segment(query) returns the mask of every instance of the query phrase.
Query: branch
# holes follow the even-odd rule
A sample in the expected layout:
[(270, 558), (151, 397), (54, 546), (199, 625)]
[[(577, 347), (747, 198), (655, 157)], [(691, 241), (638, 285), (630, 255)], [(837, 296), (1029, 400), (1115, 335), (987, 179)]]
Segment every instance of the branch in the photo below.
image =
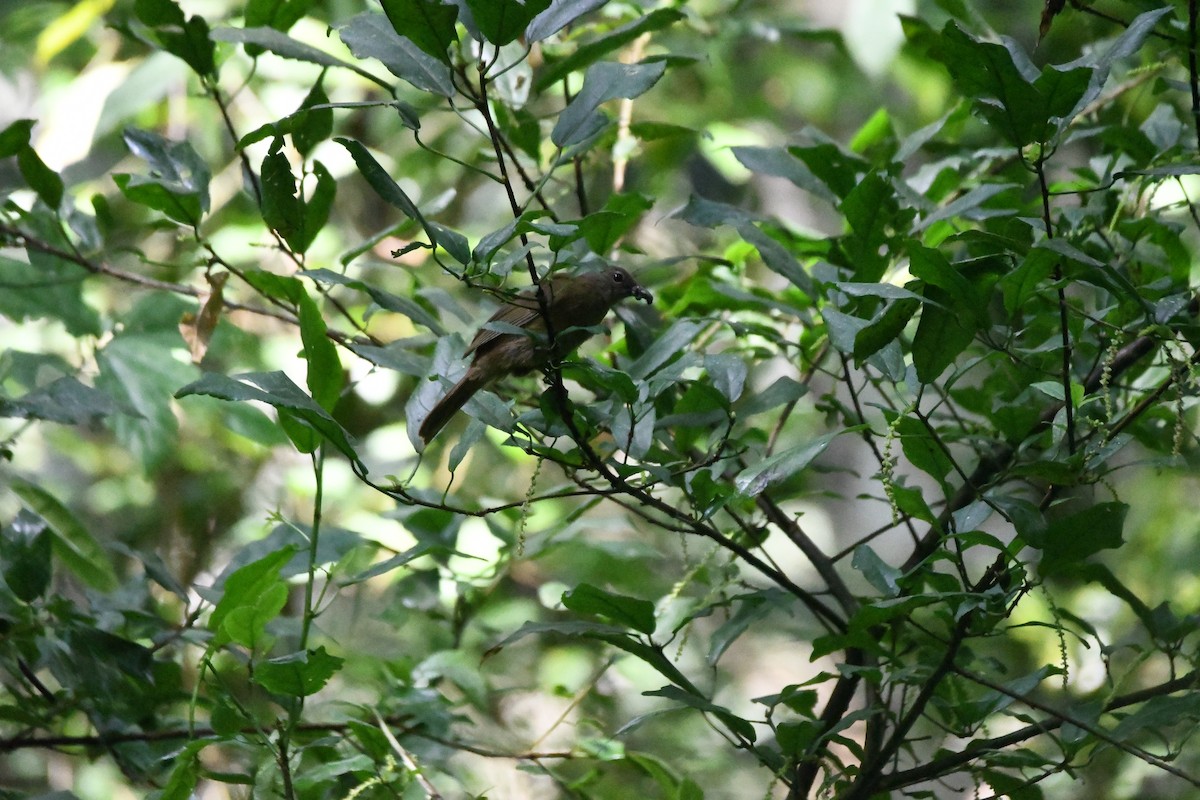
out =
[[(1073, 720), (1052, 711), (1045, 719), (1004, 735), (968, 743), (961, 751), (935, 759), (921, 766), (883, 776), (874, 787), (880, 792), (893, 790), (939, 778), (953, 773), (968, 765), (979, 761), (984, 754), (995, 752), (1021, 743), (1040, 735), (1052, 732)], [(1105, 705), (1102, 713), (1108, 713), (1158, 697), (1194, 688), (1200, 684), (1200, 669), (1168, 682), (1115, 698)]]

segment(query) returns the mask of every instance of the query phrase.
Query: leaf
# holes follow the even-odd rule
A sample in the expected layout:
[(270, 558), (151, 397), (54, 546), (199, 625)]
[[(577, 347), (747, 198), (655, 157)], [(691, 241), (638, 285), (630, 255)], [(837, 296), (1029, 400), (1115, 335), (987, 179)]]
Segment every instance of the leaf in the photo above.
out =
[[(369, 295), (373, 301), (383, 309), (408, 316), (413, 322), (427, 327), (438, 336), (445, 336), (445, 330), (436, 318), (413, 300), (390, 293), (359, 280), (352, 279), (324, 268), (314, 269), (300, 273), (319, 283), (343, 285), (363, 292)], [(368, 346), (355, 345), (355, 348), (362, 348), (365, 352), (369, 352)], [(424, 369), (417, 373), (409, 373), (424, 375)], [(392, 364), (388, 364), (389, 368), (397, 368)]]
[(128, 452), (148, 470), (153, 470), (177, 449), (179, 421), (171, 402), (172, 395), (179, 386), (193, 378), (199, 372), (191, 364), (176, 358), (174, 352), (184, 344), (176, 328), (165, 331), (128, 331), (115, 336), (95, 357), (101, 373), (97, 377), (97, 387), (133, 413), (109, 417), (107, 422)]
[(107, 592), (115, 591), (119, 585), (116, 574), (104, 548), (67, 508), (48, 492), (40, 487), (16, 476), (8, 476), (9, 488), (29, 509), (45, 521), (53, 537), (51, 543), (56, 556), (68, 569), (93, 588)]
[(274, 639), (266, 630), (268, 625), (278, 617), (287, 603), (288, 587), (282, 580), (275, 579), (261, 587), (249, 601), (230, 610), (222, 620), (213, 640), (213, 647), (230, 642), (241, 645), (251, 650), (269, 651)]
[(410, 40), (397, 34), (385, 15), (368, 12), (355, 16), (348, 22), (337, 27), (340, 38), (358, 59), (376, 58), (394, 75), (418, 89), (448, 98), (454, 96), (455, 90), (449, 65), (443, 61), (429, 55)]
[(43, 595), (48, 587), (52, 573), (51, 555), (52, 549), (52, 537), (46, 522), (23, 510), (10, 525), (0, 532), (0, 554), (4, 583), (21, 602), (30, 603)]
[(330, 106), (330, 100), (324, 89), (324, 73), (321, 73), (295, 113), (290, 116), (292, 141), (297, 150), (304, 156), (310, 155), (316, 146), (330, 137), (333, 126), (333, 110)]
[(259, 47), (285, 59), (300, 61), (326, 67), (335, 67), (350, 70), (374, 83), (382, 85), (379, 79), (371, 73), (354, 64), (305, 43), (299, 41), (274, 28), (269, 27), (221, 28), (213, 30), (211, 35), (214, 40), (232, 42)]
[(292, 239), (303, 236), (303, 203), (296, 195), (296, 182), (286, 155), (280, 149), (282, 141), (276, 138), (260, 169), (262, 194), (261, 206), (263, 221), (295, 248)]
[(131, 153), (145, 160), (150, 168), (149, 176), (117, 174), (112, 177), (124, 195), (133, 201), (163, 212), (171, 219), (195, 227), (208, 210), (210, 202), (208, 190), (211, 174), (207, 164), (187, 141), (175, 142), (149, 131), (127, 128), (122, 136)]
[(638, 359), (625, 370), (629, 376), (636, 380), (648, 378), (656, 371), (686, 349), (686, 345), (694, 341), (695, 336), (703, 328), (702, 324), (692, 320), (681, 319), (675, 322), (647, 348)]
[(465, 237), (444, 227), (427, 221), (407, 195), (360, 142), (336, 136), (335, 141), (349, 150), (361, 173), (376, 192), (387, 202), (421, 225), (432, 243), (441, 246), (461, 263), (467, 263), (470, 259), (470, 250)]
[(585, 74), (583, 86), (559, 116), (551, 133), (551, 141), (560, 148), (580, 143), (594, 135), (606, 124), (606, 120), (598, 110), (599, 106), (608, 101), (618, 98), (634, 98), (649, 90), (662, 76), (666, 68), (666, 62), (659, 61), (650, 63), (630, 64), (603, 62), (592, 65)]
[(199, 75), (207, 76), (215, 74), (214, 45), (210, 38), (210, 32), (206, 21), (200, 16), (186, 17), (178, 4), (171, 0), (135, 0), (134, 13), (140, 21), (153, 31), (154, 37), (164, 50), (184, 61)]
[(837, 197), (824, 182), (817, 177), (807, 165), (786, 148), (738, 146), (731, 148), (731, 152), (740, 163), (752, 172), (784, 178), (799, 187), (832, 204), (837, 202)]
[(313, 161), (312, 173), (316, 183), (310, 198), (304, 203), (304, 235), (296, 242), (295, 249), (301, 253), (306, 253), (319, 233), (323, 230), (329, 219), (336, 195), (337, 182), (327, 168), (319, 161)]
[(323, 647), (272, 658), (255, 666), (253, 674), (255, 682), (274, 694), (295, 697), (305, 697), (314, 694), (326, 685), (328, 681), (342, 666), (344, 659), (331, 655)]
[(925, 293), (926, 303), (922, 311), (912, 346), (913, 363), (919, 380), (924, 384), (932, 384), (970, 343), (974, 337), (975, 330), (964, 326), (965, 318), (958, 311), (951, 296), (946, 291), (934, 286), (927, 286)]
[(718, 718), (732, 731), (740, 737), (751, 742), (756, 741), (756, 732), (752, 724), (747, 720), (737, 716), (726, 708), (715, 704), (701, 696), (689, 693), (673, 686), (668, 686), (660, 689), (644, 692), (645, 696), (656, 696), (666, 698), (703, 712), (712, 714)]
[(921, 307), (920, 299), (905, 298), (888, 304), (882, 314), (858, 330), (854, 335), (852, 354), (856, 362), (860, 363), (886, 346), (898, 340), (912, 318)]
[(108, 394), (83, 384), (70, 375), (56, 379), (46, 386), (29, 392), (20, 397), (12, 399), (0, 397), (0, 417), (10, 417), (45, 420), (65, 424), (80, 424), (93, 422), (99, 418), (118, 413), (122, 410)]
[(786, 278), (809, 297), (815, 297), (815, 287), (811, 278), (798, 261), (782, 244), (748, 221), (736, 225), (736, 229), (741, 237), (756, 248), (765, 265), (770, 269)]
[(785, 375), (778, 378), (764, 390), (746, 395), (742, 403), (738, 408), (739, 415), (749, 416), (790, 403), (794, 403), (808, 393), (808, 386)]
[(839, 435), (852, 429), (845, 429), (823, 435), (804, 444), (789, 448), (739, 473), (734, 481), (739, 493), (748, 498), (756, 497), (770, 486), (793, 477), (804, 469), (827, 448), (830, 442)]
[(319, 405), (284, 374), (284, 372), (247, 373), (232, 377), (210, 373), (180, 389), (174, 396), (181, 398), (191, 395), (204, 395), (232, 401), (260, 401), (288, 413), (325, 438), (361, 469), (362, 465), (350, 442), (349, 434)]
[(1103, 549), (1117, 548), (1123, 544), (1123, 529), (1129, 505), (1119, 502), (1106, 502), (1091, 506), (1080, 512), (1050, 522), (1044, 534), (1044, 540), (1041, 544), (1042, 554), (1039, 570), (1044, 575), (1072, 575), (1087, 558)]
[(502, 46), (515, 40), (522, 35), (535, 16), (546, 10), (551, 0), (465, 0), (477, 27), (487, 41), (493, 45)]
[(18, 151), (17, 156), (18, 167), (23, 177), (28, 185), (46, 205), (53, 209), (58, 209), (62, 203), (64, 191), (64, 183), (58, 173), (48, 167), (31, 147), (25, 146)]
[(682, 11), (671, 8), (659, 8), (594, 40), (581, 45), (565, 58), (546, 66), (534, 80), (534, 92), (543, 92), (572, 73), (585, 68), (594, 63), (607, 54), (620, 48), (644, 34), (665, 28), (684, 18)]
[(552, 0), (529, 24), (525, 32), (526, 39), (531, 42), (539, 42), (553, 35), (585, 15), (604, 6), (609, 0)]
[(208, 629), (220, 636), (227, 617), (237, 608), (255, 608), (274, 586), (284, 586), (286, 601), (286, 585), (280, 580), (280, 570), (296, 553), (296, 547), (289, 545), (262, 557), (233, 571), (224, 580), (221, 597), (217, 602), (208, 620)]
[(653, 201), (645, 195), (627, 193), (611, 195), (605, 204), (604, 208), (590, 214), (579, 221), (579, 231), (593, 252), (603, 255), (608, 253), (627, 232), (635, 226), (645, 212), (652, 207)]
[(565, 607), (578, 613), (601, 616), (621, 625), (632, 628), (648, 635), (653, 634), (656, 627), (654, 604), (648, 601), (608, 592), (589, 584), (584, 583), (562, 594), (562, 601)]
[(889, 182), (877, 172), (870, 172), (845, 196), (840, 207), (852, 232), (841, 238), (841, 246), (845, 251), (856, 281), (872, 283), (878, 282), (886, 270), (889, 260), (883, 249), (888, 240), (889, 228), (899, 212), (895, 191)]
[(313, 4), (314, 0), (247, 0), (244, 17), (247, 27), (257, 27), (265, 25), (285, 32), (294, 24), (299, 21)]
[(863, 575), (871, 585), (885, 597), (897, 597), (900, 591), (898, 581), (902, 574), (900, 571), (883, 561), (870, 546), (864, 544), (856, 547), (850, 564)]
[(345, 380), (337, 348), (327, 335), (327, 327), (316, 302), (305, 292), (299, 304), (299, 316), (301, 337), (303, 345), (303, 355), (307, 363), (307, 385), (315, 401), (325, 410), (331, 412), (340, 399)]
[(452, 63), (447, 51), (457, 40), (456, 23), (458, 12), (457, 6), (444, 4), (435, 0), (381, 0), (384, 11), (395, 32), (411, 41), (423, 51), (448, 66)]
[(730, 403), (736, 401), (742, 394), (748, 372), (748, 368), (745, 361), (737, 355), (730, 353), (723, 353), (704, 356), (704, 362), (705, 368), (713, 384)]
[(714, 667), (721, 657), (734, 642), (752, 626), (758, 623), (773, 611), (778, 610), (785, 601), (785, 595), (777, 590), (765, 590), (735, 598), (737, 610), (712, 634), (706, 660), (709, 667)]
[(32, 129), (36, 121), (32, 119), (18, 119), (8, 124), (0, 133), (0, 158), (7, 158), (18, 155), (21, 151), (30, 145)]

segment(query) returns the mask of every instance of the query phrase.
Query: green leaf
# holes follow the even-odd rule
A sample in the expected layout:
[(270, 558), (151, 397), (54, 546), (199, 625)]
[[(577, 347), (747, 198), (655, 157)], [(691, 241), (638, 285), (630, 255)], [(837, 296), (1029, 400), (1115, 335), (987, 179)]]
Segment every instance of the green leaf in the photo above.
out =
[(122, 410), (108, 394), (83, 384), (73, 377), (65, 376), (56, 379), (46, 386), (29, 392), (20, 397), (11, 399), (0, 397), (0, 417), (12, 417), (45, 420), (65, 424), (81, 424), (93, 422), (99, 418), (118, 413)]
[[(416, 323), (425, 326), (438, 336), (445, 335), (445, 330), (436, 318), (413, 300), (390, 293), (362, 281), (356, 280), (323, 268), (313, 270), (306, 270), (302, 274), (319, 283), (343, 285), (363, 292), (369, 295), (373, 301), (383, 309), (404, 315)], [(355, 346), (356, 351), (371, 352), (367, 346)], [(395, 370), (397, 365), (392, 361), (386, 365)], [(422, 369), (409, 374), (424, 374), (426, 370)]]
[(198, 75), (209, 76), (215, 73), (214, 47), (206, 20), (199, 16), (185, 17), (184, 13), (174, 0), (135, 0), (134, 12), (138, 19), (149, 28), (163, 49), (187, 63)]
[(231, 641), (254, 651), (265, 651), (271, 647), (274, 638), (266, 633), (266, 626), (277, 618), (285, 606), (289, 592), (287, 585), (281, 580), (276, 580), (261, 587), (251, 601), (231, 609), (223, 618), (213, 641), (214, 647)]
[(654, 604), (648, 601), (608, 592), (592, 585), (584, 583), (562, 595), (562, 601), (565, 607), (579, 613), (604, 617), (618, 624), (632, 628), (648, 635), (653, 634), (656, 626)]
[(271, 659), (256, 665), (253, 674), (255, 682), (274, 694), (295, 697), (305, 697), (315, 693), (325, 686), (328, 681), (342, 666), (344, 659), (330, 655), (322, 645), (314, 650), (293, 653)]
[(280, 579), (280, 571), (291, 559), (296, 551), (295, 547), (289, 545), (237, 569), (226, 577), (222, 589), (222, 594), (209, 618), (208, 629), (220, 636), (228, 636), (227, 632), (222, 634), (223, 627), (230, 614), (240, 608), (273, 607), (278, 599), (274, 586), (282, 586), (285, 591), (283, 598), (286, 602), (286, 586)]
[(1092, 84), (1095, 71), (1090, 66), (1062, 67), (1050, 66), (1039, 73), (1015, 42), (1006, 39), (1004, 44), (980, 41), (966, 32), (954, 22), (948, 22), (932, 54), (944, 63), (963, 94), (976, 99), (977, 108), (1013, 145), (1021, 147), (1037, 142), (1048, 142), (1055, 133), (1054, 121), (1064, 125), (1071, 117)]
[(841, 247), (845, 252), (855, 280), (868, 283), (877, 282), (883, 275), (889, 263), (889, 258), (883, 247), (888, 241), (890, 227), (899, 213), (899, 207), (894, 189), (888, 181), (877, 172), (870, 172), (847, 194), (839, 207), (852, 231), (841, 239)]
[(681, 319), (676, 321), (646, 349), (638, 359), (625, 370), (635, 380), (648, 378), (657, 370), (686, 350), (687, 345), (693, 342), (697, 334), (704, 326), (693, 320)]
[(457, 6), (444, 4), (435, 0), (381, 0), (384, 11), (395, 32), (411, 41), (426, 53), (447, 65), (451, 64), (448, 50), (457, 40), (456, 23), (458, 11)]
[(290, 131), (294, 146), (304, 156), (308, 156), (316, 146), (330, 137), (333, 126), (333, 109), (329, 106), (330, 100), (324, 89), (324, 73), (322, 73), (302, 102), (298, 110), (290, 117), (291, 121)]
[(895, 432), (899, 437), (905, 456), (913, 466), (929, 475), (943, 485), (946, 477), (954, 467), (953, 463), (934, 437), (925, 423), (911, 416), (905, 416), (896, 423)]
[(785, 148), (739, 146), (731, 148), (731, 152), (743, 166), (755, 173), (784, 178), (799, 187), (832, 204), (836, 202), (837, 198), (824, 182), (817, 178), (807, 165)]
[(692, 694), (674, 686), (668, 686), (660, 689), (644, 692), (645, 696), (656, 696), (666, 698), (717, 717), (732, 731), (740, 737), (752, 742), (756, 740), (756, 732), (752, 724), (747, 720), (737, 716), (726, 708), (715, 704), (701, 696)]
[(331, 412), (339, 400), (345, 380), (336, 345), (327, 336), (327, 326), (315, 301), (306, 293), (301, 296), (299, 307), (300, 328), (304, 357), (307, 363), (307, 385), (315, 401), (324, 409)]
[(21, 151), (30, 145), (32, 128), (36, 124), (36, 120), (30, 119), (19, 119), (12, 122), (0, 132), (0, 158), (7, 158), (18, 155)]
[(195, 377), (198, 371), (193, 365), (175, 356), (184, 345), (178, 331), (174, 329), (163, 332), (134, 330), (117, 335), (97, 353), (96, 360), (100, 370), (96, 380), (98, 389), (103, 391), (133, 413), (111, 416), (107, 422), (128, 452), (148, 470), (152, 470), (177, 450), (179, 422), (171, 401), (172, 395), (178, 387)]
[(705, 368), (715, 388), (731, 403), (737, 400), (742, 394), (748, 374), (748, 368), (746, 362), (740, 357), (732, 353), (722, 353), (704, 356), (704, 362)]
[[(813, 145), (788, 147), (788, 152), (800, 160), (817, 179), (837, 198), (846, 198), (858, 186), (860, 181), (869, 168), (869, 164), (859, 156), (843, 149), (831, 142), (821, 142)], [(827, 196), (824, 192), (809, 188), (819, 196)]]
[(974, 337), (975, 330), (964, 326), (964, 315), (959, 312), (950, 295), (944, 290), (934, 286), (927, 286), (925, 292), (926, 303), (922, 311), (912, 346), (913, 363), (919, 380), (925, 384), (932, 384), (970, 343)]
[(448, 98), (456, 95), (449, 64), (426, 53), (409, 39), (397, 34), (383, 14), (364, 13), (354, 17), (348, 22), (337, 27), (340, 38), (358, 59), (377, 58), (392, 74), (418, 89)]
[(352, 462), (362, 466), (351, 444), (349, 434), (325, 410), (306, 394), (282, 372), (248, 373), (232, 377), (210, 373), (179, 390), (175, 396), (181, 398), (191, 395), (204, 395), (232, 401), (258, 401), (274, 406), (323, 436)]
[(214, 40), (239, 43), (260, 48), (286, 59), (300, 61), (326, 67), (335, 67), (350, 70), (376, 84), (384, 85), (377, 77), (353, 63), (344, 60), (297, 40), (274, 28), (268, 27), (246, 28), (220, 28), (213, 31), (211, 35)]
[(534, 17), (547, 9), (551, 0), (465, 0), (478, 29), (487, 41), (494, 45), (501, 46), (509, 43), (521, 36)]
[(303, 237), (303, 201), (296, 197), (296, 183), (287, 157), (280, 149), (282, 142), (277, 137), (261, 166), (262, 210), (263, 221), (280, 235), (295, 249), (296, 245), (291, 240)]
[(852, 429), (844, 429), (823, 435), (809, 441), (804, 444), (789, 448), (739, 473), (734, 481), (739, 493), (747, 497), (756, 497), (772, 485), (793, 477), (804, 469), (825, 450), (833, 439)]
[(863, 575), (871, 585), (885, 597), (896, 597), (900, 591), (898, 583), (902, 573), (882, 560), (870, 546), (864, 544), (856, 547), (850, 564)]
[(776, 590), (766, 590), (734, 598), (737, 610), (712, 634), (706, 660), (707, 665), (714, 668), (721, 657), (734, 642), (752, 626), (757, 624), (769, 614), (784, 605), (784, 594)]
[(26, 146), (20, 149), (17, 154), (18, 166), (25, 181), (44, 203), (52, 209), (58, 209), (62, 203), (64, 191), (64, 183), (58, 173), (48, 167), (31, 147)]
[(585, 15), (605, 5), (609, 0), (552, 0), (530, 23), (525, 32), (526, 39), (531, 42), (539, 42), (553, 35)]
[(200, 776), (200, 763), (198, 757), (201, 750), (211, 743), (207, 740), (190, 741), (180, 750), (174, 753), (171, 762), (171, 772), (156, 800), (188, 800), (192, 797)]
[(316, 0), (247, 0), (244, 16), (246, 27), (268, 26), (284, 32), (302, 18)]
[(461, 263), (466, 264), (470, 259), (470, 249), (464, 236), (441, 226), (427, 221), (412, 201), (362, 144), (354, 140), (338, 137), (334, 140), (349, 150), (361, 173), (380, 197), (401, 211), (411, 219), (420, 223), (432, 243), (441, 246)]
[(921, 306), (920, 298), (904, 298), (888, 304), (883, 313), (855, 333), (852, 353), (856, 361), (860, 363), (889, 344), (898, 340), (908, 323)]
[(653, 201), (645, 195), (628, 193), (611, 195), (603, 208), (587, 216), (579, 221), (579, 230), (593, 252), (603, 255), (607, 254), (628, 231), (635, 226), (645, 212), (652, 207)]
[(325, 166), (319, 161), (313, 161), (312, 173), (316, 183), (311, 196), (304, 204), (304, 235), (296, 244), (297, 251), (303, 253), (307, 252), (317, 235), (323, 230), (329, 219), (336, 195), (337, 184), (336, 180)]
[(209, 208), (210, 201), (208, 191), (211, 175), (207, 165), (196, 152), (189, 142), (172, 142), (152, 132), (129, 128), (124, 133), (124, 140), (131, 153), (147, 161), (151, 171), (149, 175), (116, 174), (112, 177), (124, 195), (132, 201), (163, 212), (172, 220), (196, 227)]
[(1123, 544), (1123, 529), (1129, 505), (1115, 501), (1093, 505), (1082, 511), (1051, 522), (1046, 529), (1042, 546), (1042, 558), (1039, 568), (1043, 575), (1071, 575), (1089, 557), (1103, 549), (1117, 548)]
[(44, 594), (49, 585), (52, 572), (51, 558), (52, 536), (45, 521), (24, 511), (19, 513), (14, 521), (0, 532), (0, 561), (2, 565), (4, 581), (15, 596), (23, 602), (30, 603)]
[(739, 235), (747, 242), (753, 245), (768, 268), (786, 278), (809, 297), (815, 296), (815, 289), (812, 279), (794, 256), (778, 241), (749, 222), (745, 221), (735, 225)]
[(8, 476), (9, 487), (27, 507), (45, 521), (52, 536), (52, 544), (55, 555), (70, 570), (86, 583), (96, 589), (108, 592), (116, 590), (119, 584), (116, 574), (104, 548), (64, 505), (42, 488), (15, 476)]
[(609, 62), (598, 63), (588, 68), (584, 78), (583, 86), (559, 116), (551, 133), (551, 141), (560, 148), (580, 143), (594, 135), (607, 124), (607, 118), (597, 109), (604, 103), (617, 98), (635, 98), (649, 90), (662, 77), (667, 63), (660, 61), (640, 64), (625, 64)]
[(662, 29), (684, 18), (684, 13), (674, 8), (659, 8), (642, 17), (590, 42), (581, 45), (562, 60), (547, 65), (536, 77), (533, 88), (536, 93), (543, 92), (572, 73), (585, 68), (594, 63), (607, 54), (620, 48), (644, 34)]

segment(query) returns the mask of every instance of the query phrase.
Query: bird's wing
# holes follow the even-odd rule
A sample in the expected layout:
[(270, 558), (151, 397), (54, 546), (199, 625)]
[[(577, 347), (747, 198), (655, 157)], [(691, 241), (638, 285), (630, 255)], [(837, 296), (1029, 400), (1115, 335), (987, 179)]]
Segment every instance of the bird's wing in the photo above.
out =
[[(524, 292), (503, 305), (489, 318), (488, 322), (502, 322), (515, 327), (528, 328), (541, 320), (541, 310), (537, 297), (531, 293)], [(467, 348), (465, 354), (469, 355), (501, 337), (516, 335), (481, 327)]]

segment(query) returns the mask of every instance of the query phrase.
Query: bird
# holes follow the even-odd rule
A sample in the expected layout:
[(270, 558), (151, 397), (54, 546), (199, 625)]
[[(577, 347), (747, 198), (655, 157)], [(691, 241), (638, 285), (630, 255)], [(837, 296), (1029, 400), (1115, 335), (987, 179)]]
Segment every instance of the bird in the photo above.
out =
[[(423, 443), (428, 444), (475, 393), (493, 381), (505, 375), (524, 373), (547, 364), (550, 355), (544, 341), (546, 321), (538, 295), (539, 287), (535, 286), (516, 295), (492, 315), (487, 323), (501, 323), (530, 331), (532, 335), (505, 332), (487, 324), (481, 327), (464, 353), (474, 357), (466, 373), (430, 411), (421, 423), (418, 433)], [(560, 355), (570, 353), (594, 333), (590, 328), (600, 324), (613, 306), (629, 296), (653, 304), (653, 295), (636, 281), (626, 269), (615, 267), (574, 275), (558, 275), (540, 284), (552, 331), (554, 352)]]

